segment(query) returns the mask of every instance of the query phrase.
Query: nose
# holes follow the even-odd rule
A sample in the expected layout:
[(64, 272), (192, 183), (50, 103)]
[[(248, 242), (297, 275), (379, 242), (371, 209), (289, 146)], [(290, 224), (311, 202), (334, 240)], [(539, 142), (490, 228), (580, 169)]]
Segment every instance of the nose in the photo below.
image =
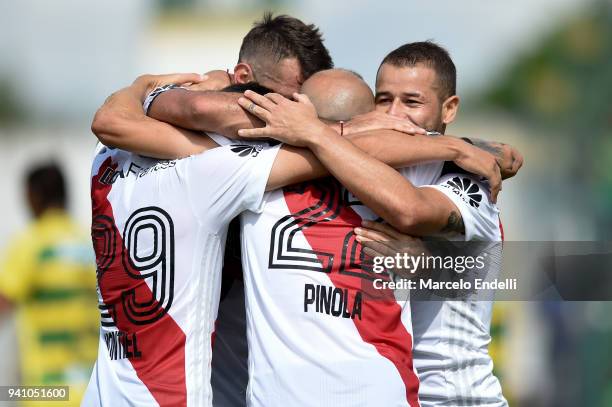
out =
[(394, 98), (394, 99), (387, 112), (389, 114), (396, 117), (400, 117), (402, 116), (401, 111), (401, 102), (399, 98)]

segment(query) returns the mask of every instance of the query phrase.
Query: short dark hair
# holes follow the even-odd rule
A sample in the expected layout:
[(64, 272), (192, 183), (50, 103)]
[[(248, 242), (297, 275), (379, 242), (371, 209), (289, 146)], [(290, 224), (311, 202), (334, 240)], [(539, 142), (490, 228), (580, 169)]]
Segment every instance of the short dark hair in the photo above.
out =
[(44, 208), (55, 206), (65, 207), (67, 198), (66, 186), (63, 174), (59, 166), (55, 162), (35, 166), (29, 169), (26, 176), (26, 183), (31, 192), (35, 194)]
[(253, 27), (244, 38), (239, 52), (239, 62), (245, 62), (259, 58), (268, 58), (273, 57), (277, 62), (285, 58), (297, 58), (301, 67), (303, 78), (306, 79), (316, 72), (334, 67), (329, 52), (325, 47), (319, 29), (313, 24), (308, 25), (298, 19), (285, 15), (280, 15), (273, 18), (272, 13), (266, 12), (261, 21), (256, 22)]
[(382, 61), (381, 66), (386, 63), (390, 64), (397, 67), (414, 66), (418, 64), (423, 64), (431, 68), (435, 71), (441, 88), (439, 95), (441, 99), (445, 99), (456, 94), (456, 68), (447, 50), (432, 41), (424, 41), (410, 43), (403, 45), (389, 53)]

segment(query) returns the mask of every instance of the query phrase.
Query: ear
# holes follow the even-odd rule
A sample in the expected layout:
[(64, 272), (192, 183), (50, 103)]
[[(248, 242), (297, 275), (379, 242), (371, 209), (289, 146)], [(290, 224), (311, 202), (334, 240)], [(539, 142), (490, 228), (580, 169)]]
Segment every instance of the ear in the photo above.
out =
[(246, 63), (238, 63), (234, 69), (234, 79), (236, 84), (243, 84), (255, 81), (254, 76), (252, 69), (250, 65)]
[(457, 95), (453, 95), (448, 98), (443, 102), (442, 109), (442, 122), (447, 125), (454, 121), (459, 107), (460, 100)]

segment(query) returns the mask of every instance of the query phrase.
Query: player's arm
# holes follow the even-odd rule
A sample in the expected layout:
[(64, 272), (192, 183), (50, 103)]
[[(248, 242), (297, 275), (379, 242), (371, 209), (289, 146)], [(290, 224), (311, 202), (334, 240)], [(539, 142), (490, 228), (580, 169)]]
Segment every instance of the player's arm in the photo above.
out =
[(475, 146), (494, 155), (496, 158), (501, 170), (502, 179), (510, 178), (517, 174), (523, 164), (523, 156), (516, 148), (510, 145), (500, 142), (483, 140), (475, 138), (468, 138), (469, 142)]
[[(478, 178), (468, 174), (460, 173), (449, 173), (439, 178), (435, 184), (419, 187), (423, 190), (438, 192), (454, 204), (456, 211), (451, 227), (442, 230), (452, 235), (461, 233), (463, 241), (498, 242), (504, 239), (498, 209), (491, 201), (488, 189)], [(408, 252), (416, 256), (422, 248), (419, 241), (415, 241), (413, 237), (403, 234), (390, 226), (378, 222), (364, 221), (361, 226), (355, 229), (356, 238), (367, 248), (366, 253), (372, 256), (392, 256), (396, 253)], [(432, 240), (433, 246), (428, 246), (435, 251), (440, 249)]]
[[(256, 109), (251, 109), (267, 123), (266, 128), (241, 130), (239, 135), (253, 137), (273, 137), (286, 143), (308, 147), (327, 169), (349, 190), (376, 213), (403, 233), (419, 236), (429, 235), (445, 231), (454, 231), (460, 228), (461, 217), (455, 205), (439, 191), (423, 188), (417, 188), (392, 168), (365, 153), (319, 121), (316, 116), (316, 111), (306, 96), (294, 94), (297, 103), (273, 93), (266, 98), (248, 92), (244, 94), (259, 105)], [(498, 171), (491, 178), (491, 185), (495, 188), (492, 193), (494, 200), (501, 185), (501, 178), (495, 159), (491, 156), (490, 163), (491, 169)], [(247, 104), (246, 100), (241, 100), (240, 104)]]
[[(410, 127), (411, 123), (407, 120), (395, 117), (386, 113), (374, 110), (374, 111), (359, 115), (348, 121), (344, 126), (344, 135), (350, 135), (367, 131), (379, 129), (390, 129), (410, 133)], [(482, 140), (473, 138), (462, 138), (475, 146), (494, 155), (496, 158), (501, 170), (502, 179), (506, 179), (514, 176), (522, 166), (523, 162), (523, 158), (520, 152), (514, 147), (504, 143), (499, 142)]]
[(237, 138), (237, 130), (243, 128), (262, 127), (263, 123), (253, 116), (244, 111), (237, 103), (240, 94), (236, 93), (217, 91), (205, 91), (181, 89), (170, 89), (157, 96), (147, 112), (150, 117), (184, 128), (195, 130), (218, 133), (230, 138)]
[(365, 153), (347, 140), (323, 126), (318, 129), (313, 128), (309, 137), (305, 140), (309, 148), (331, 173), (338, 180), (367, 206), (401, 232), (416, 236), (424, 236), (438, 233), (453, 232), (463, 233), (463, 227), (461, 215), (454, 203), (437, 190), (416, 187), (395, 170)]
[(187, 129), (211, 132), (223, 135), (229, 138), (237, 138), (237, 130), (241, 128), (259, 127), (264, 125), (256, 117), (249, 115), (237, 105), (238, 94), (219, 91), (233, 84), (233, 75), (217, 69), (206, 73), (206, 79), (185, 89), (178, 88), (166, 90), (155, 97), (147, 112), (150, 117)]
[(146, 95), (155, 87), (167, 83), (194, 82), (200, 78), (200, 74), (177, 74), (155, 76), (147, 75), (139, 77), (132, 85), (117, 92), (110, 96), (96, 113), (91, 126), (93, 133), (97, 136), (101, 143), (109, 147), (117, 148), (156, 158), (174, 158), (183, 157), (201, 152), (217, 146), (210, 138), (148, 117), (144, 113), (142, 104)]
[[(495, 164), (495, 159), (489, 154), (484, 152), (457, 138), (444, 136), (438, 137), (430, 137), (418, 135), (412, 137), (394, 130), (375, 130), (340, 138), (347, 140), (357, 148), (372, 157), (394, 168), (401, 168), (429, 162), (442, 161), (452, 161), (465, 170), (490, 179), (494, 182), (499, 172)], [(311, 150), (284, 144), (278, 154), (268, 181), (268, 191), (288, 185), (330, 175), (330, 171)], [(327, 130), (335, 133), (332, 137), (340, 137), (332, 130)], [(332, 139), (328, 141), (333, 144)]]

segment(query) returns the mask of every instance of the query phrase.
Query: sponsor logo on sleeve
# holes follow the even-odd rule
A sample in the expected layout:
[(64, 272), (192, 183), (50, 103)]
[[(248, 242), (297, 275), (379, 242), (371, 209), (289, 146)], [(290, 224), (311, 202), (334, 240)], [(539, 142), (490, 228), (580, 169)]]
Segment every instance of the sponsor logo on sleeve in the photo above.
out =
[(442, 186), (449, 189), (458, 196), (466, 203), (475, 208), (479, 207), (483, 197), (481, 189), (474, 181), (469, 178), (456, 176), (446, 181)]
[(232, 152), (236, 153), (241, 157), (251, 156), (256, 158), (263, 148), (261, 145), (256, 145), (236, 144), (232, 144), (230, 147)]

